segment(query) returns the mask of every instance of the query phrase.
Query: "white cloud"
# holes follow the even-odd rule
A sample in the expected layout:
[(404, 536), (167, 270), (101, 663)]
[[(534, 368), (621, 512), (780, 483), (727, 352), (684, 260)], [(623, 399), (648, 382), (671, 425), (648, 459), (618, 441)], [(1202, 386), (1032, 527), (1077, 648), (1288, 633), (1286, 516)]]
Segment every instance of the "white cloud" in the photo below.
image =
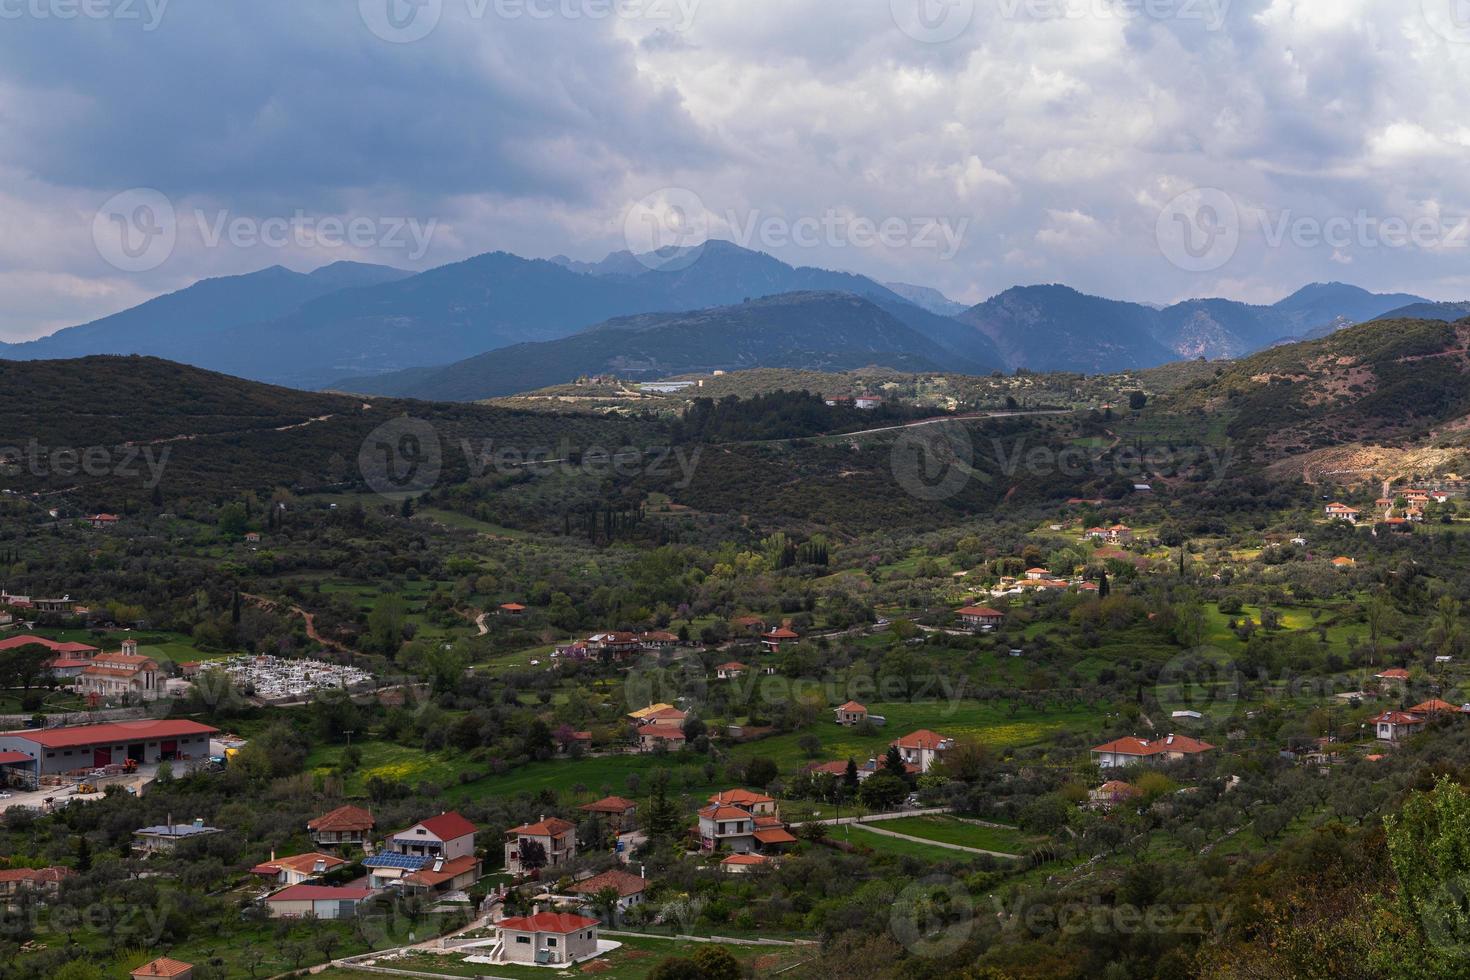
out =
[[(0, 42), (0, 335), (20, 336), (99, 315), (201, 276), (252, 270), (282, 259), (250, 250), (202, 249), (188, 237), (158, 271), (124, 278), (101, 262), (88, 238), (92, 210), (115, 191), (141, 185), (243, 214), (391, 214), (437, 219), (440, 228), (421, 267), (492, 249), (592, 257), (621, 246), (626, 203), (670, 185), (695, 191), (713, 214), (819, 215), (832, 208), (875, 220), (931, 216), (971, 222), (955, 259), (889, 250), (778, 249), (780, 258), (930, 284), (967, 299), (1045, 277), (1094, 293), (1160, 300), (1218, 292), (1257, 299), (1343, 272), (1333, 248), (1270, 248), (1252, 228), (1225, 269), (1198, 275), (1169, 266), (1153, 239), (1158, 208), (1189, 187), (1221, 187), (1250, 215), (1470, 215), (1463, 97), (1470, 44), (1453, 44), (1425, 21), (1418, 1), (1232, 0), (1218, 31), (1197, 18), (1013, 17), (985, 0), (959, 40), (935, 46), (914, 41), (895, 26), (886, 3), (848, 4), (819, 0), (701, 0), (682, 29), (645, 19), (473, 20), (452, 0), (437, 31), (417, 44), (385, 44), (363, 29), (352, 3), (303, 7), (297, 0), (259, 0), (247, 5), (171, 5), (156, 32), (123, 25), (8, 22)], [(1352, 264), (1361, 285), (1453, 297), (1463, 288), (1463, 252), (1378, 248)], [(297, 268), (346, 256), (287, 255)], [(400, 255), (354, 255), (404, 266)]]

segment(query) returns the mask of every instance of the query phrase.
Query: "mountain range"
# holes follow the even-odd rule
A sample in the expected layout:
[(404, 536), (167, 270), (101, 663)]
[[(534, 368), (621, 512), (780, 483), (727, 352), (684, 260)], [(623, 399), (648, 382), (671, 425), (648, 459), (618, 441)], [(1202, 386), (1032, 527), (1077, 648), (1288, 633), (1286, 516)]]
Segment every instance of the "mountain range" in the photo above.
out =
[[(595, 263), (529, 259), (498, 251), (415, 274), (382, 266), (340, 262), (304, 275), (277, 266), (246, 275), (206, 280), (116, 314), (27, 343), (0, 345), (0, 357), (21, 360), (65, 358), (101, 353), (154, 355), (246, 378), (300, 388), (348, 387), (387, 394), (417, 393), (436, 368), (455, 379), (455, 397), (472, 398), (501, 393), (511, 374), (491, 365), (515, 348), (514, 363), (538, 366), (536, 378), (570, 381), (582, 368), (676, 373), (714, 365), (806, 367), (872, 364), (974, 373), (1019, 368), (1097, 373), (1150, 367), (1182, 358), (1237, 357), (1289, 339), (1318, 335), (1428, 302), (1407, 294), (1376, 294), (1342, 283), (1313, 284), (1268, 307), (1220, 299), (1198, 299), (1161, 307), (1089, 296), (1063, 285), (1017, 286), (968, 309), (928, 287), (878, 281), (850, 273), (793, 265), (725, 241), (640, 255), (618, 251)], [(819, 316), (824, 335), (792, 319), (793, 309)], [(679, 329), (694, 331), (703, 346), (678, 341)], [(608, 345), (637, 336), (636, 347), (620, 353)], [(535, 348), (574, 336), (584, 338), (570, 347)], [(1455, 304), (1428, 304), (1450, 320)], [(832, 293), (861, 298), (863, 303), (838, 303)], [(747, 301), (785, 296), (790, 301), (751, 304)]]
[(730, 306), (677, 314), (645, 314), (614, 319), (565, 339), (509, 346), (440, 368), (423, 368), (342, 382), (340, 387), (364, 395), (391, 395), (427, 399), (476, 400), (546, 387), (584, 376), (609, 374), (632, 379), (653, 379), (677, 374), (762, 368), (793, 368), (840, 372), (872, 365), (914, 372), (954, 370), (954, 354), (863, 296), (833, 292), (783, 293)]

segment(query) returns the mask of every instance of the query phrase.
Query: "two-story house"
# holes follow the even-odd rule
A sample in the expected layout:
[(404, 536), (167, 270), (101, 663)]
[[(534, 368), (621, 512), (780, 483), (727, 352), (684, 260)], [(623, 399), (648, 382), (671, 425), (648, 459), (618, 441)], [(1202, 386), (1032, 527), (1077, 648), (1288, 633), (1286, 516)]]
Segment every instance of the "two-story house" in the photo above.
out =
[(925, 773), (948, 752), (954, 747), (954, 739), (939, 734), (929, 730), (920, 730), (894, 740), (891, 745), (897, 748), (901, 757), (906, 764), (917, 767), (918, 772)]
[(350, 805), (344, 805), (308, 822), (307, 828), (314, 843), (320, 846), (338, 847), (345, 846), (366, 847), (376, 822), (368, 810)]
[(543, 816), (538, 822), (513, 828), (506, 832), (505, 853), (505, 867), (510, 873), (519, 875), (543, 868), (555, 869), (571, 862), (577, 854), (575, 824), (560, 818), (547, 818)]

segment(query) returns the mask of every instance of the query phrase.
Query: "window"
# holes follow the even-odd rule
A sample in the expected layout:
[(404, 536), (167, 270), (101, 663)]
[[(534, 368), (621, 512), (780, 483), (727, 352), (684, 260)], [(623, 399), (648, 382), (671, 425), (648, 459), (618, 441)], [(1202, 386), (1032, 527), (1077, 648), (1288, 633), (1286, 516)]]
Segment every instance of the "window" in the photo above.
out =
[(530, 937), (526, 936), (517, 936), (515, 941), (519, 944), (525, 944), (529, 945), (531, 941)]
[(557, 940), (553, 938), (547, 938), (547, 944), (548, 948), (555, 948), (557, 945)]

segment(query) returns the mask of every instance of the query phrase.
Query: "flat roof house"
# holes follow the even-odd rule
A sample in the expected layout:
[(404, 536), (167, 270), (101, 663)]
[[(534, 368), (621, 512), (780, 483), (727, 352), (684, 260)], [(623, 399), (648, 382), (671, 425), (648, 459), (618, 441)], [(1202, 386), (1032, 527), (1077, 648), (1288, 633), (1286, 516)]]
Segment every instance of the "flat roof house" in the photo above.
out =
[(499, 940), (496, 950), (499, 958), (506, 962), (550, 965), (574, 963), (598, 955), (598, 920), (578, 915), (543, 912), (530, 916), (508, 918), (496, 923)]
[(171, 823), (142, 828), (134, 832), (133, 849), (145, 855), (172, 852), (180, 841), (222, 833), (221, 829), (206, 826), (201, 818), (187, 824), (177, 824)]

